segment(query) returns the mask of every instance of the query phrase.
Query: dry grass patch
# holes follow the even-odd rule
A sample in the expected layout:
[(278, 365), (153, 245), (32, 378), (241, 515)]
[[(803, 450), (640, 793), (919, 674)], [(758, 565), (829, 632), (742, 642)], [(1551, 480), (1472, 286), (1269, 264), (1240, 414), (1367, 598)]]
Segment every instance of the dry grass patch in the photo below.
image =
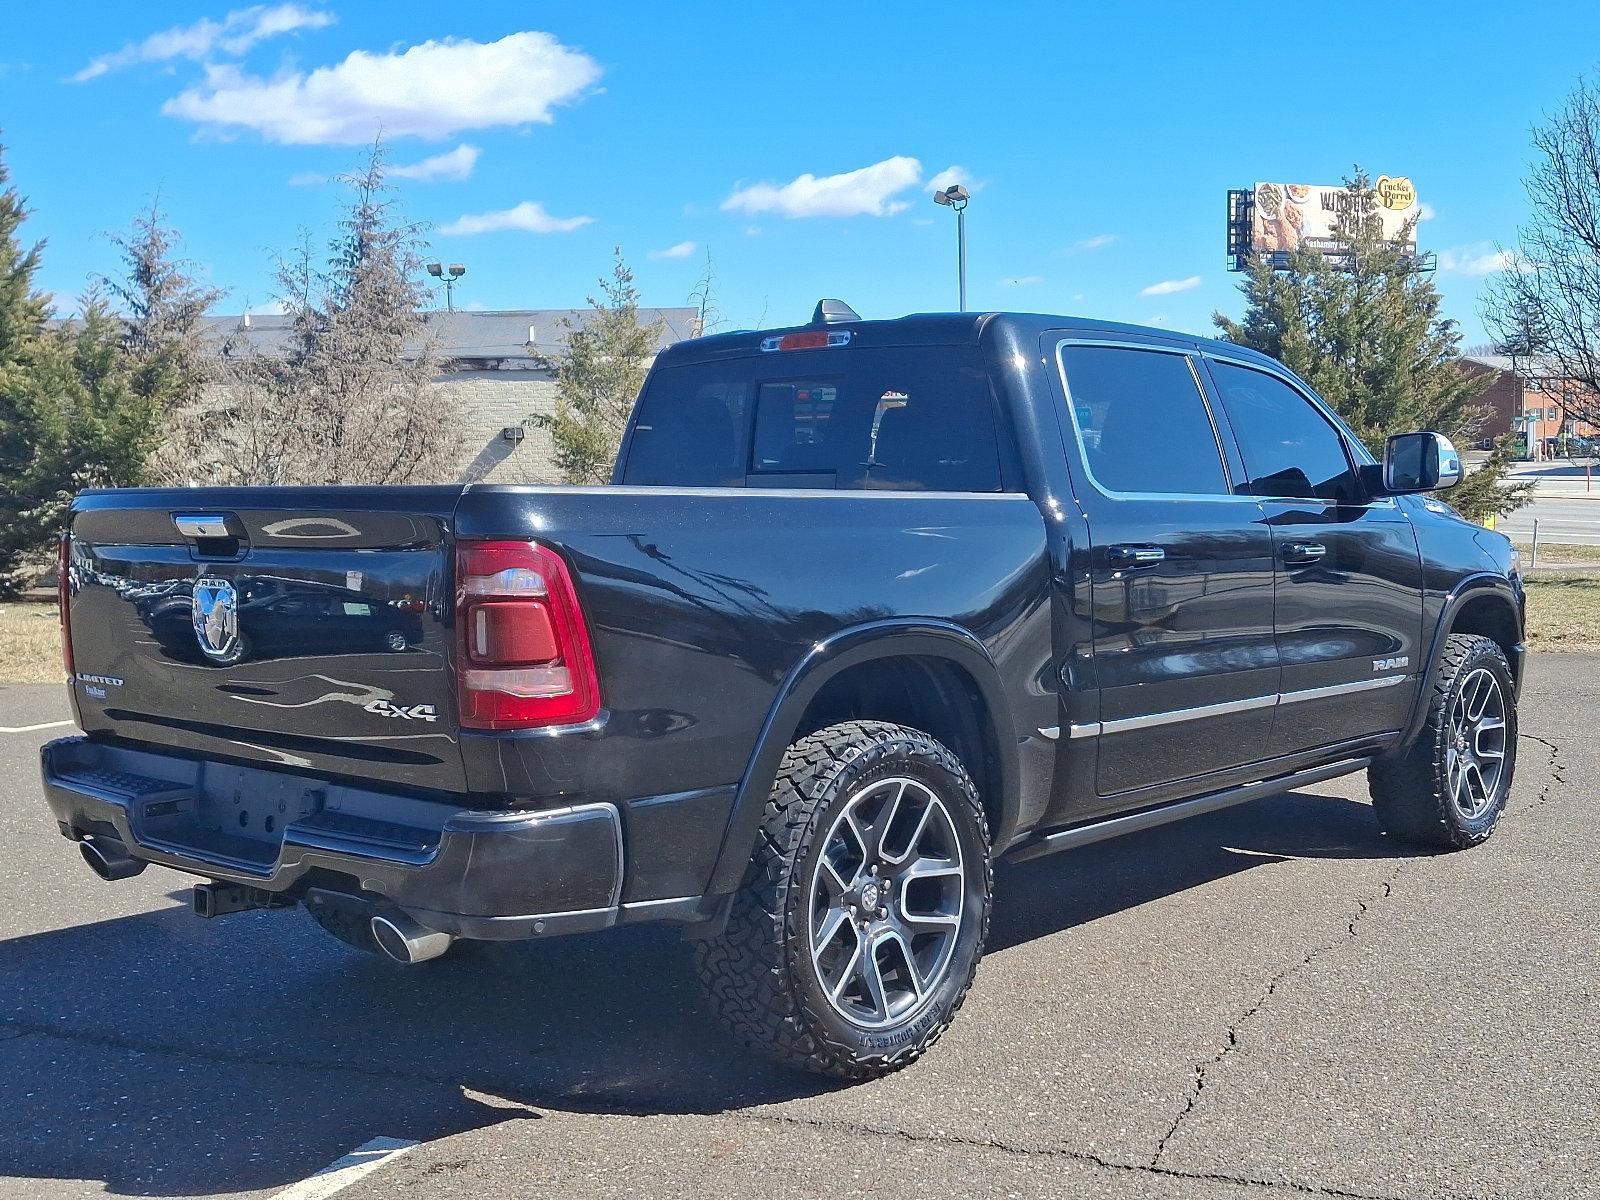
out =
[(0, 604), (0, 683), (60, 682), (63, 677), (57, 610), (53, 603), (16, 602)]
[(1524, 579), (1527, 595), (1527, 643), (1532, 650), (1600, 651), (1600, 575), (1579, 573), (1545, 573), (1540, 572)]
[[(1595, 564), (1600, 568), (1600, 546), (1554, 543), (1542, 540), (1539, 547), (1539, 564), (1541, 568), (1548, 565)], [(1531, 542), (1515, 542), (1522, 553), (1524, 565), (1526, 569), (1531, 561)]]

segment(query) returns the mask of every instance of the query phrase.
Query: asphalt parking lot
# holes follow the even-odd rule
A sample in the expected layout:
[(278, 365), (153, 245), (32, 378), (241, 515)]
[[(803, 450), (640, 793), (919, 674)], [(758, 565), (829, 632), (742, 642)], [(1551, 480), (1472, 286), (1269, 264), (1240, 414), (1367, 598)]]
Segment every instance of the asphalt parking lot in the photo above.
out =
[[(297, 911), (248, 913), (206, 922), (187, 911), (187, 879), (156, 867), (123, 884), (102, 884), (55, 831), (37, 794), (36, 746), (68, 728), (0, 732), (0, 1097), (0, 1198), (120, 1195), (309, 1197), (372, 1166), (339, 1197), (1026, 1195), (1138, 1197), (1569, 1197), (1600, 1194), (1600, 842), (1595, 826), (1600, 657), (1547, 656), (1531, 663), (1514, 800), (1497, 837), (1473, 853), (1421, 858), (1400, 855), (1376, 833), (1361, 776), (998, 872), (994, 938), (958, 1023), (923, 1063), (885, 1080), (846, 1088), (765, 1067), (728, 1043), (698, 1002), (683, 946), (671, 932), (642, 928), (539, 945), (485, 948), (410, 971), (344, 949)], [(55, 686), (0, 686), (0, 731), (63, 719), (66, 704)], [(359, 1148), (358, 1167), (308, 1186), (300, 1182)]]

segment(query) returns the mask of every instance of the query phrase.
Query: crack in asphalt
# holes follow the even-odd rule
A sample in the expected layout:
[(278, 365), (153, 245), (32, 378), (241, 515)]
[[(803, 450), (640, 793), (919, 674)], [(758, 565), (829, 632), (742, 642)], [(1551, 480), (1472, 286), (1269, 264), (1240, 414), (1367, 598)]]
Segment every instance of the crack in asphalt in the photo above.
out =
[[(1261, 1012), (1279, 988), (1318, 960), (1358, 937), (1360, 924), (1377, 905), (1393, 896), (1394, 885), (1410, 860), (1401, 859), (1381, 884), (1381, 891), (1355, 900), (1356, 907), (1342, 936), (1317, 947), (1271, 977), (1256, 1001), (1226, 1028), (1224, 1044), (1211, 1059), (1196, 1064), (1184, 1104), (1161, 1139), (1150, 1162), (1131, 1162), (1064, 1147), (1029, 1147), (1000, 1140), (946, 1133), (926, 1134), (896, 1127), (799, 1115), (727, 1110), (700, 1116), (811, 1127), (854, 1135), (897, 1139), (915, 1143), (995, 1150), (1012, 1155), (1059, 1158), (1104, 1170), (1192, 1181), (1248, 1186), (1281, 1193), (1331, 1197), (1337, 1200), (1404, 1200), (1384, 1193), (1359, 1192), (1318, 1184), (1213, 1171), (1190, 1170), (1161, 1164), (1166, 1148), (1199, 1104), (1212, 1072), (1240, 1047), (1240, 1032)], [(0, 1043), (31, 1035), (99, 1047), (214, 1063), (324, 1072), (460, 1089), (477, 1102), (489, 1100), (535, 1112), (647, 1118), (663, 1115), (657, 1107), (607, 1103), (591, 1096), (582, 1104), (572, 1103), (577, 1097), (562, 1097), (566, 1107), (558, 1108), (543, 1100), (486, 1091), (447, 1075), (392, 1070), (314, 1059), (182, 1046), (61, 1027), (10, 1017), (0, 1019)], [(1560, 745), (1541, 736), (1519, 732), (1519, 736), (1542, 745), (1549, 753), (1546, 780), (1529, 807), (1540, 807), (1567, 779)], [(464, 1162), (445, 1164), (451, 1168), (468, 1165)]]
[(1405, 1200), (1385, 1193), (1360, 1192), (1287, 1180), (1262, 1178), (1217, 1171), (1194, 1171), (1148, 1163), (1123, 1161), (1086, 1151), (1057, 1147), (1033, 1147), (1015, 1144), (994, 1138), (976, 1138), (953, 1134), (925, 1134), (892, 1126), (791, 1115), (753, 1112), (721, 1114), (735, 1120), (795, 1125), (851, 1134), (893, 1139), (919, 1144), (996, 1150), (1021, 1157), (1058, 1158), (1111, 1171), (1183, 1180), (1248, 1186), (1295, 1194), (1332, 1197), (1338, 1200)]
[(1195, 1111), (1208, 1084), (1208, 1075), (1239, 1048), (1241, 1030), (1260, 1013), (1279, 987), (1326, 954), (1347, 944), (1358, 936), (1358, 926), (1373, 907), (1392, 895), (1394, 883), (1409, 861), (1402, 859), (1381, 883), (1381, 891), (1355, 901), (1357, 907), (1347, 924), (1345, 934), (1313, 949), (1292, 964), (1272, 976), (1258, 998), (1227, 1027), (1223, 1044), (1213, 1058), (1194, 1064), (1193, 1075), (1183, 1105), (1160, 1140), (1148, 1165), (1152, 1169), (1159, 1169), (1166, 1149), (1188, 1117)]
[[(449, 1076), (387, 1070), (334, 1062), (174, 1046), (77, 1030), (59, 1029), (40, 1023), (7, 1018), (0, 1022), (0, 1042), (29, 1035), (67, 1042), (218, 1064), (250, 1065), (341, 1074), (462, 1089), (464, 1095), (477, 1102), (498, 1101), (490, 1107), (517, 1107), (541, 1115), (662, 1117), (658, 1107), (609, 1104), (591, 1097), (585, 1105), (569, 1102), (562, 1108), (540, 1100), (484, 1090)], [(963, 1148), (988, 1148), (1014, 1155), (1060, 1158), (1106, 1170), (1183, 1180), (1250, 1186), (1290, 1194), (1332, 1197), (1336, 1200), (1401, 1200), (1405, 1198), (1293, 1181), (1262, 1178), (1217, 1171), (1196, 1171), (1150, 1163), (1123, 1161), (1086, 1151), (1060, 1147), (1028, 1147), (999, 1140), (945, 1133), (930, 1135), (891, 1126), (779, 1113), (726, 1110), (720, 1113), (684, 1114), (708, 1118), (807, 1126), (852, 1134)]]
[[(1171, 1141), (1185, 1121), (1196, 1109), (1208, 1082), (1208, 1073), (1223, 1063), (1240, 1046), (1240, 1032), (1264, 1007), (1280, 986), (1329, 952), (1347, 944), (1358, 935), (1358, 926), (1371, 908), (1392, 895), (1394, 885), (1409, 860), (1402, 859), (1382, 884), (1382, 892), (1356, 901), (1357, 909), (1347, 925), (1347, 933), (1342, 937), (1314, 949), (1295, 963), (1274, 975), (1254, 1004), (1242, 1013), (1225, 1031), (1225, 1041), (1217, 1053), (1209, 1060), (1194, 1065), (1194, 1075), (1186, 1095), (1184, 1104), (1159, 1142), (1148, 1166), (1153, 1170), (1162, 1170), (1161, 1159)], [(1566, 765), (1562, 760), (1560, 746), (1548, 739), (1519, 731), (1519, 735), (1544, 746), (1550, 754), (1546, 764), (1547, 778), (1530, 807), (1542, 806), (1554, 789), (1566, 785)]]
[(1540, 736), (1519, 731), (1517, 735), (1545, 747), (1549, 754), (1546, 766), (1549, 776), (1529, 807), (1536, 808), (1544, 804), (1555, 788), (1563, 786), (1567, 783), (1566, 774), (1567, 767), (1562, 757), (1562, 752), (1559, 744)]

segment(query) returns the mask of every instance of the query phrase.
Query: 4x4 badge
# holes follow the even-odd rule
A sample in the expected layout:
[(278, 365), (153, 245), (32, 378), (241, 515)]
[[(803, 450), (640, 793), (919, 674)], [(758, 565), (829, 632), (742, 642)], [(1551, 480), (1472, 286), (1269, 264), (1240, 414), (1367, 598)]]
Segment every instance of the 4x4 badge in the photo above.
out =
[(408, 706), (401, 706), (384, 699), (375, 699), (363, 706), (365, 711), (384, 717), (433, 722), (437, 720), (435, 705), (430, 704), (420, 704)]

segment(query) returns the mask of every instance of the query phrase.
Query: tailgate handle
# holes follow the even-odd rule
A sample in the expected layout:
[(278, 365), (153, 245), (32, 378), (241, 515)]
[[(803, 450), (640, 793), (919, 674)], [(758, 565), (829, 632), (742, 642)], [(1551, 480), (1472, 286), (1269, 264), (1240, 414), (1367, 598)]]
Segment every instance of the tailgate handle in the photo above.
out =
[(230, 514), (212, 513), (178, 513), (172, 515), (172, 520), (180, 533), (188, 539), (216, 539), (239, 538), (243, 532), (236, 518), (231, 518)]

